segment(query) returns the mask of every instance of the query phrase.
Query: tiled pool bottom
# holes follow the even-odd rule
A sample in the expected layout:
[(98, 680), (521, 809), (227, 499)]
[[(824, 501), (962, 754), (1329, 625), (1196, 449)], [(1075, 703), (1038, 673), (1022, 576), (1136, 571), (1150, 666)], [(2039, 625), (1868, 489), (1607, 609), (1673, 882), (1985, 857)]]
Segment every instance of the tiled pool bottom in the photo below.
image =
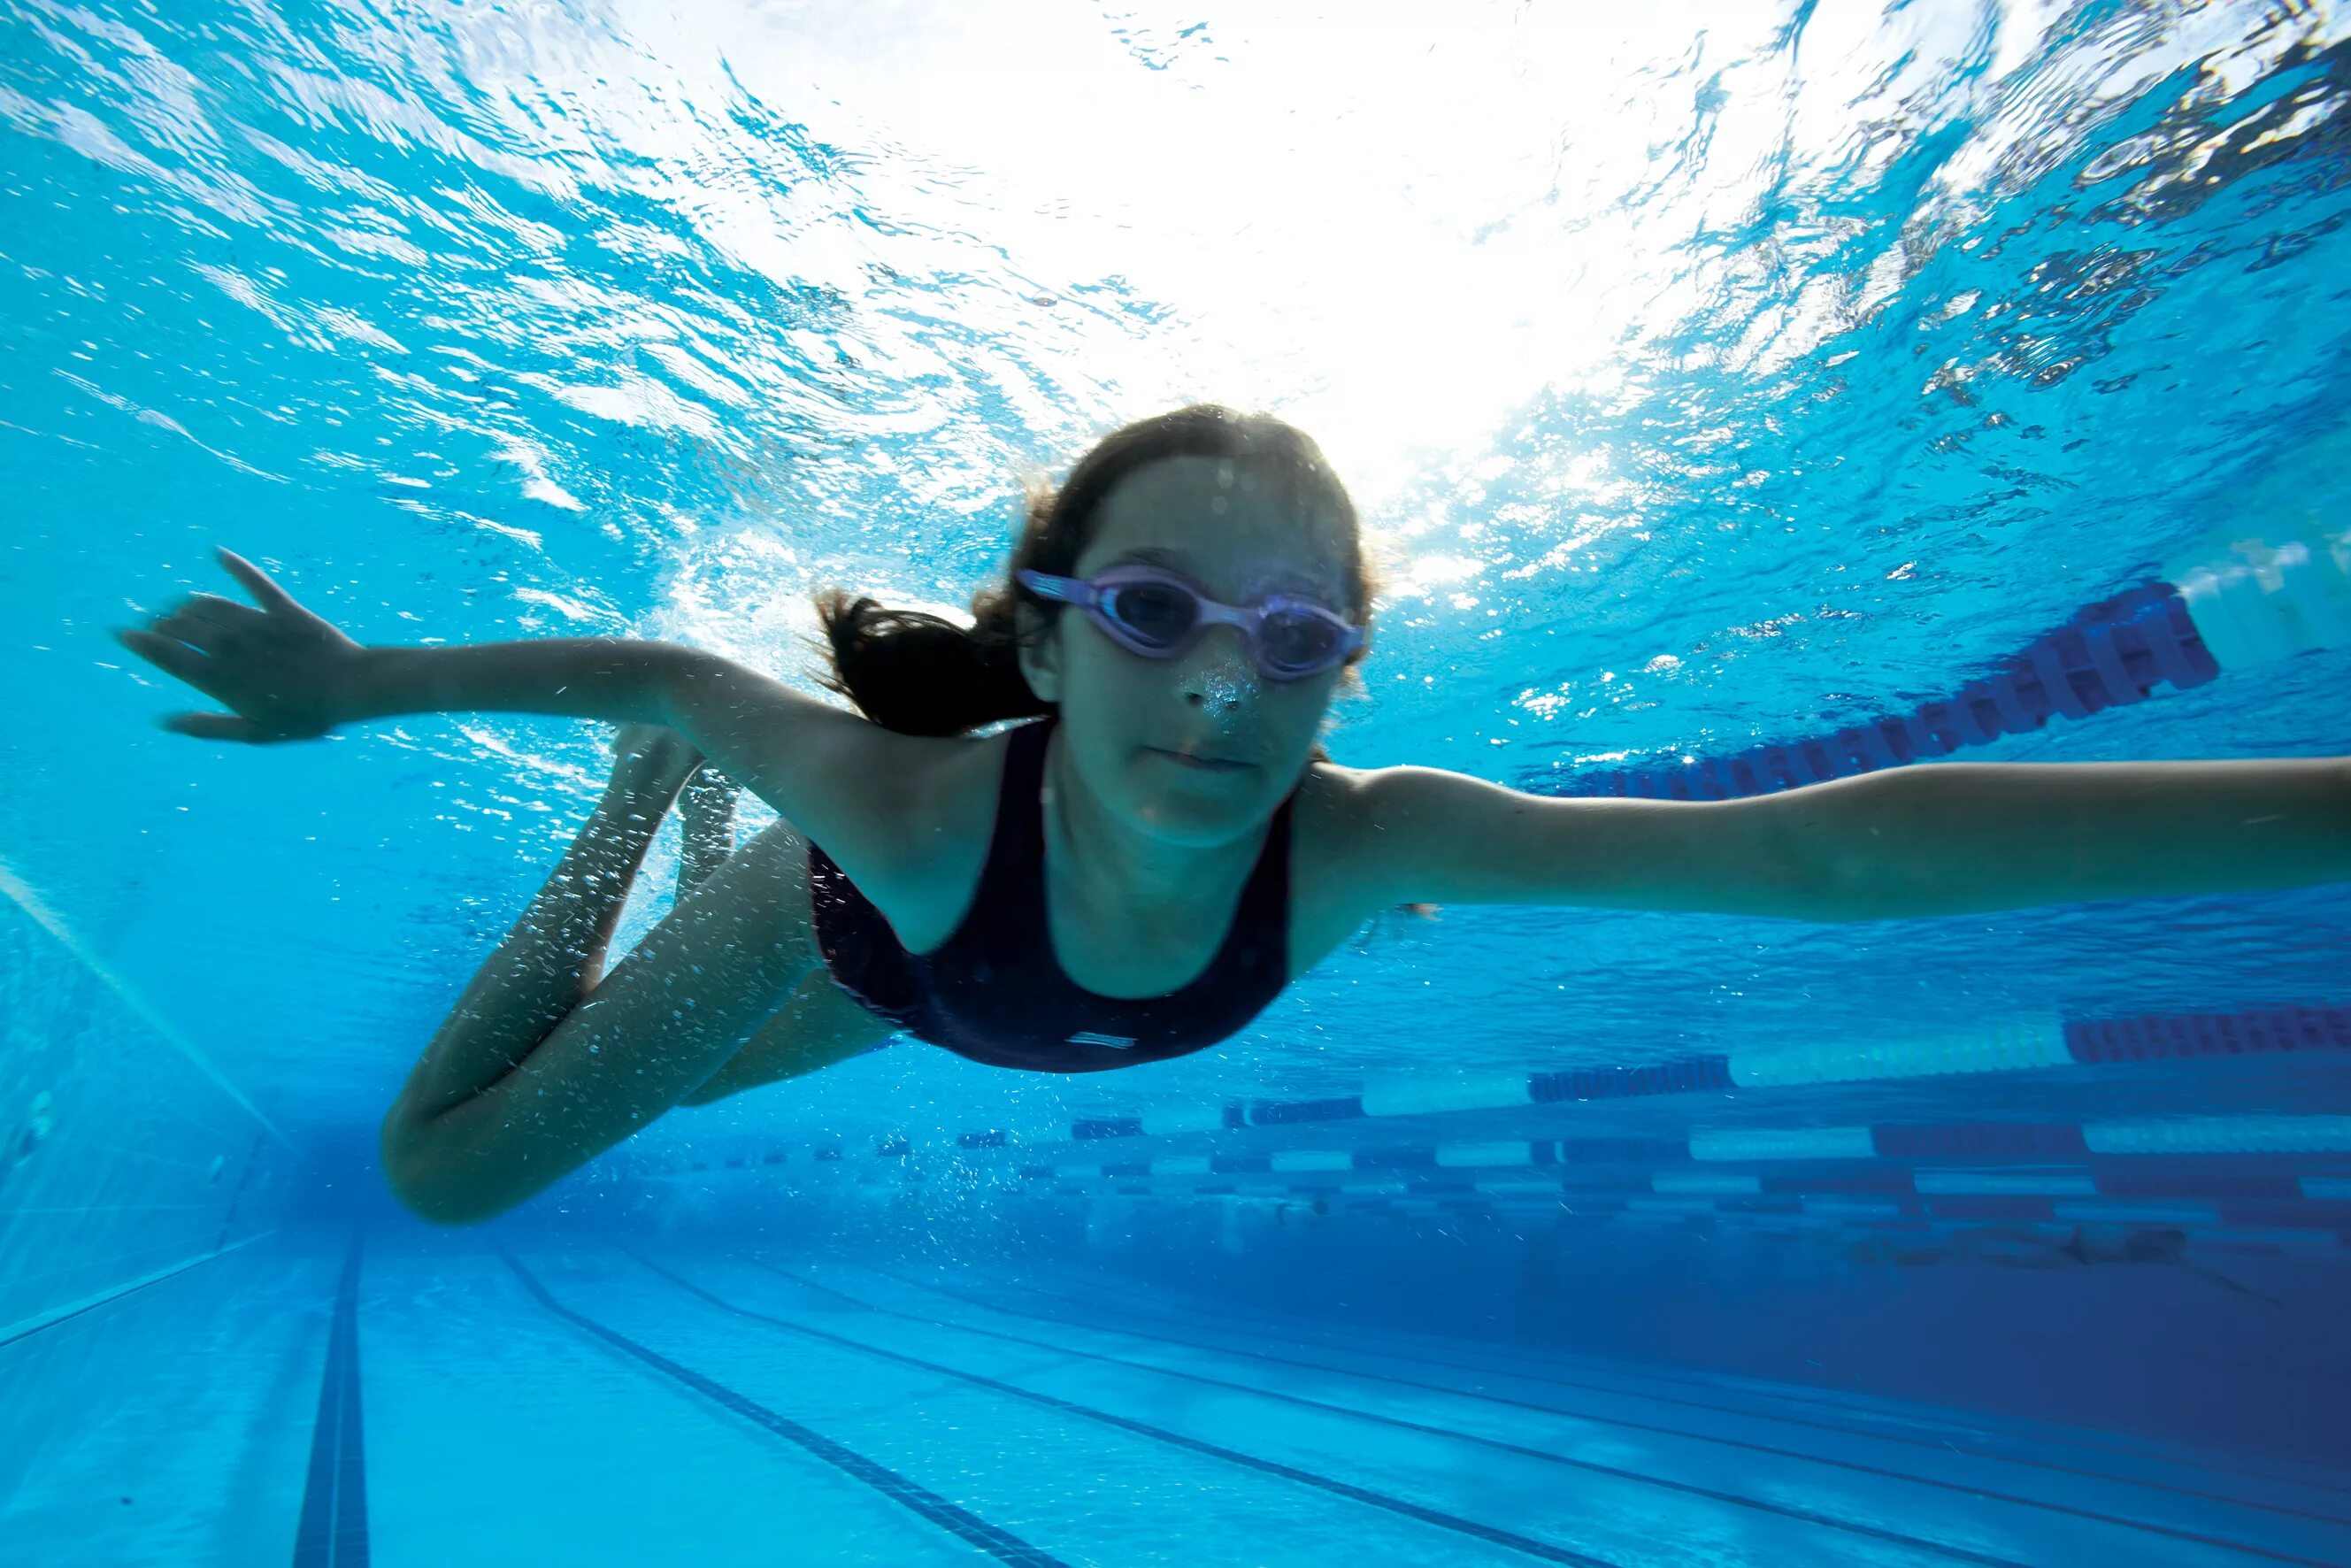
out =
[(1014, 1272), (800, 1261), (778, 1250), (424, 1234), (405, 1228), (298, 1250), (267, 1239), (0, 1352), (12, 1383), (144, 1341), (140, 1375), (95, 1424), (63, 1422), (0, 1513), (0, 1562), (195, 1563), (2187, 1563), (2351, 1562), (2351, 1473), (1704, 1372), (1229, 1308), (1083, 1270)]

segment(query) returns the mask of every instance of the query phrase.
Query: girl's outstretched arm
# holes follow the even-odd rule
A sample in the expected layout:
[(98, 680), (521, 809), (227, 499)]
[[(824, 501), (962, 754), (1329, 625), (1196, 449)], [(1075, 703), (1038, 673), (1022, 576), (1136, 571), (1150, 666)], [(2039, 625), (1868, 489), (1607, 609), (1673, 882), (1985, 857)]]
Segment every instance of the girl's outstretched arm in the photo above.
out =
[(1822, 921), (1921, 917), (2100, 900), (2273, 889), (2351, 880), (2351, 757), (2275, 759), (2072, 764), (1926, 763), (1746, 800), (1715, 802), (1538, 797), (1436, 768), (1397, 768), (1358, 774), (1353, 794), (1367, 874), (1380, 901), (1563, 904), (1746, 914)]
[(116, 636), (131, 651), (220, 702), (229, 712), (175, 714), (163, 722), (177, 733), (256, 744), (319, 737), (343, 724), (421, 712), (514, 712), (666, 725), (681, 731), (726, 775), (752, 789), (827, 849), (852, 877), (888, 888), (921, 852), (923, 834), (908, 830), (954, 741), (898, 735), (715, 654), (678, 644), (618, 638), (558, 638), (450, 647), (362, 646), (301, 605), (251, 563), (223, 549), (221, 561), (260, 606), (198, 593), (143, 629), (121, 629)]

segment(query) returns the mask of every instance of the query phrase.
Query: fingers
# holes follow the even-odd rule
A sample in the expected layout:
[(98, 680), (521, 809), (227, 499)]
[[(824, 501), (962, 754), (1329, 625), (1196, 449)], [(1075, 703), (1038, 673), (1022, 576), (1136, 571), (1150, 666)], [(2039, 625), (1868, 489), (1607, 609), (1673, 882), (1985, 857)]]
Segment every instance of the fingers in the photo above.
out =
[(214, 594), (199, 592), (191, 595), (173, 613), (200, 617), (227, 630), (237, 630), (259, 624), (267, 621), (266, 613), (242, 602)]
[(152, 631), (159, 635), (190, 644), (208, 654), (217, 654), (222, 651), (228, 634), (220, 625), (186, 612), (178, 612), (158, 619), (152, 624)]
[(219, 655), (237, 643), (243, 633), (266, 627), (269, 618), (263, 611), (216, 595), (196, 594), (151, 623), (149, 630), (164, 636), (175, 638), (212, 654)]
[(117, 628), (113, 633), (118, 643), (167, 673), (201, 689), (206, 689), (204, 675), (210, 662), (209, 655), (171, 636), (160, 635), (155, 632), (132, 628)]
[(200, 738), (224, 739), (252, 743), (261, 743), (271, 737), (252, 721), (229, 714), (205, 713), (184, 713), (171, 716), (162, 721), (162, 727), (174, 732)]
[(298, 604), (257, 568), (224, 547), (216, 547), (216, 552), (223, 565), (255, 598), (266, 610), (282, 612), (299, 612)]
[(172, 611), (150, 622), (148, 632), (187, 643), (207, 653), (219, 654), (235, 642), (241, 633), (266, 626), (269, 616), (254, 607), (212, 594), (198, 593), (184, 600)]

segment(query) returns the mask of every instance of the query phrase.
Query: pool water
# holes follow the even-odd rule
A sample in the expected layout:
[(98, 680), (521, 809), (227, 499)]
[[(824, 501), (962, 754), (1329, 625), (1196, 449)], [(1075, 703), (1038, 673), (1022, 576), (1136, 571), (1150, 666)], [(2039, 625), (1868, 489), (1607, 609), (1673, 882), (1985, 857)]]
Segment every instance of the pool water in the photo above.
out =
[[(689, 641), (814, 689), (817, 589), (952, 609), (1001, 570), (1019, 489), (1117, 423), (1199, 398), (1270, 408), (1314, 433), (1355, 491), (1384, 570), (1372, 656), (1333, 712), (1339, 761), (1447, 767), (1541, 793), (1726, 798), (1918, 762), (2312, 757), (2351, 752), (2351, 22), (2328, 6), (1817, 3), (1394, 9), (567, 5), (0, 3), (0, 1563), (2351, 1563), (2351, 900), (2342, 885), (1845, 924), (1532, 907), (1384, 915), (1217, 1048), (1130, 1071), (1059, 1078), (988, 1070), (911, 1040), (662, 1122), (495, 1223), (434, 1228), (397, 1207), (377, 1166), (377, 1122), (423, 1043), (579, 829), (611, 763), (605, 727), (487, 714), (402, 717), (287, 747), (231, 748), (157, 728), (191, 698), (107, 635), (227, 581), (224, 544), (369, 643), (611, 634)], [(622, 950), (670, 907), (679, 846), (665, 826), (622, 920)]]

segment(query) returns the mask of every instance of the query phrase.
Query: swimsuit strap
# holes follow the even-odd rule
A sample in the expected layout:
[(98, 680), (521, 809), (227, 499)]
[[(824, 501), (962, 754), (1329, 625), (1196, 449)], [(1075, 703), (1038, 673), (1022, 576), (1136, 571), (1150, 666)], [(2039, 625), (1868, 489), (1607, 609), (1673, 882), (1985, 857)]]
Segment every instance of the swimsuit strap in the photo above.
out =
[(1009, 930), (1047, 942), (1044, 950), (1050, 955), (1043, 876), (1042, 788), (1046, 747), (1058, 718), (1051, 715), (1013, 727), (1008, 736), (991, 835), (977, 885), (962, 921), (945, 946), (929, 956), (935, 961), (989, 946)]
[(1044, 916), (1044, 748), (1053, 736), (1053, 719), (1048, 717), (1016, 727), (1004, 747), (1004, 775), (997, 788), (997, 820), (987, 834), (987, 860), (980, 863), (980, 886), (971, 897), (971, 913), (992, 909), (1013, 919), (1026, 919), (1021, 905), (1035, 898), (1040, 919)]
[(1047, 749), (1059, 716), (1051, 715), (1014, 729), (1009, 738), (985, 878), (1003, 873), (1033, 882), (1038, 891), (1038, 910), (1042, 916), (1043, 856), (1043, 789)]

